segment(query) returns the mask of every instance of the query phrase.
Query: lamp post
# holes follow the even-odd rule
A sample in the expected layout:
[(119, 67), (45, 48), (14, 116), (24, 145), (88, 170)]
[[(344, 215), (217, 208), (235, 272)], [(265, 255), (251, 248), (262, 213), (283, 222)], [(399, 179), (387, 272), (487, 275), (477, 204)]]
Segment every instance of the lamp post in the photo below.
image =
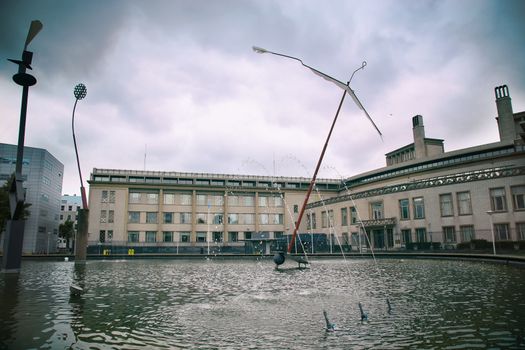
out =
[(492, 240), (493, 246), (493, 255), (496, 255), (495, 237), (494, 231), (494, 227), (493, 223), (492, 214), (494, 214), (494, 211), (490, 210), (486, 212), (488, 214), (489, 218), (489, 222), (491, 229)]
[(80, 83), (75, 86), (74, 91), (74, 95), (76, 99), (74, 105), (72, 115), (72, 132), (73, 138), (76, 157), (78, 169), (80, 180), (80, 186), (83, 208), (84, 209), (88, 209), (87, 199), (86, 196), (85, 189), (83, 185), (83, 181), (78, 153), (74, 126), (75, 112), (78, 101), (86, 97), (87, 93), (87, 89), (85, 85)]
[(82, 209), (78, 209), (78, 215), (75, 250), (75, 261), (77, 262), (86, 260), (87, 241), (88, 229), (88, 220), (89, 212), (87, 199), (82, 176), (78, 152), (75, 134), (74, 124), (75, 112), (78, 101), (86, 97), (87, 93), (87, 87), (81, 83), (75, 86), (74, 91), (75, 101), (72, 114), (72, 132), (76, 157), (80, 181), (80, 186), (82, 201)]
[(18, 65), (18, 73), (13, 76), (14, 82), (23, 87), (21, 105), (20, 119), (15, 174), (14, 179), (9, 189), (9, 198), (10, 216), (6, 226), (6, 236), (4, 240), (4, 248), (2, 262), (2, 271), (7, 272), (19, 272), (22, 253), (25, 222), (23, 216), (25, 197), (23, 186), (22, 170), (24, 146), (28, 95), (29, 87), (35, 85), (37, 81), (36, 78), (26, 72), (26, 69), (32, 69), (31, 65), (33, 53), (27, 50), (27, 46), (43, 27), (42, 23), (35, 19), (31, 23), (22, 54), (21, 60), (9, 59), (8, 60)]
[[(382, 134), (351, 88), (350, 87), (350, 83), (355, 73), (366, 66), (366, 62), (363, 62), (362, 65), (353, 72), (350, 79), (346, 84), (314, 68), (303, 63), (301, 59), (291, 56), (274, 52), (255, 46), (251, 48), (257, 53), (269, 53), (278, 56), (298, 61), (305, 67), (311, 70), (315, 74), (333, 83), (344, 90), (333, 121), (321, 153), (306, 195), (297, 220), (295, 226), (293, 234), (286, 253), (290, 254), (294, 245), (298, 230), (308, 201), (317, 177), (318, 172), (326, 150), (341, 108), (347, 93), (350, 95), (356, 104), (365, 114), (381, 137)], [(279, 253), (274, 256), (274, 262), (278, 265), (282, 264), (285, 260), (284, 253)]]

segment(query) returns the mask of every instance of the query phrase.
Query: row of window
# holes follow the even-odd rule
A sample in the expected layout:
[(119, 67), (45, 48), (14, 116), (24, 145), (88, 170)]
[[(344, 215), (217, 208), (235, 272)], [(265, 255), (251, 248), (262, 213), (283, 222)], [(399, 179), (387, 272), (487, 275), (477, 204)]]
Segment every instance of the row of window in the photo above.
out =
[[(159, 193), (155, 192), (129, 192), (129, 204), (159, 204)], [(163, 204), (168, 205), (192, 205), (192, 193), (163, 193)], [(225, 194), (196, 194), (195, 199), (197, 206), (223, 206)], [(255, 194), (233, 194), (226, 196), (229, 206), (234, 206), (255, 207)], [(280, 195), (258, 195), (258, 207), (283, 207), (283, 197)], [(102, 202), (107, 202), (114, 203), (114, 193), (112, 198), (110, 194), (104, 195), (104, 192), (113, 192), (115, 191), (102, 191)]]
[[(67, 217), (67, 220), (73, 221), (77, 221), (78, 219), (78, 215), (75, 215), (73, 219), (73, 216), (70, 214), (69, 214), (65, 217)], [(64, 220), (64, 215), (62, 214), (61, 213), (59, 217), (61, 221)]]
[[(415, 242), (423, 242), (436, 241), (436, 234), (442, 234), (442, 243), (448, 243), (469, 242), (474, 239), (476, 239), (474, 225), (460, 225), (458, 233), (455, 226), (446, 226), (442, 227), (442, 232), (427, 232), (426, 228), (415, 228)], [(516, 223), (516, 237), (512, 237), (509, 225), (508, 223), (495, 223), (493, 225), (494, 237), (496, 241), (517, 240), (525, 240), (525, 223)], [(414, 242), (411, 229), (401, 229), (401, 236), (403, 244)]]
[[(186, 212), (177, 213), (171, 212), (163, 212), (161, 216), (162, 223), (167, 224), (192, 224), (192, 213)], [(158, 212), (143, 212), (141, 221), (141, 212), (137, 211), (128, 211), (128, 223), (135, 223), (158, 224)], [(195, 224), (212, 224), (219, 225), (224, 223), (224, 214), (220, 213), (195, 213)], [(248, 225), (255, 224), (255, 214), (251, 213), (229, 213), (227, 216), (227, 224), (244, 224)], [(258, 215), (260, 224), (269, 225), (284, 224), (284, 215), (276, 213), (264, 213)], [(113, 222), (113, 210), (106, 211), (102, 209), (101, 214), (101, 222)]]
[[(177, 242), (186, 243), (190, 242), (191, 233), (186, 231), (179, 232), (169, 231), (161, 231), (160, 234), (156, 231), (147, 231), (143, 232), (137, 231), (128, 231), (127, 241), (131, 243), (145, 242), (148, 243), (154, 243), (158, 242), (169, 243)], [(223, 242), (223, 236), (225, 234), (221, 231), (206, 232), (202, 231), (196, 231), (195, 241), (199, 243), (213, 242), (218, 243)], [(109, 231), (101, 230), (99, 234), (99, 242), (109, 242), (112, 238), (113, 231)], [(228, 231), (228, 242), (236, 242), (243, 237), (240, 237), (240, 233), (235, 231)], [(243, 232), (244, 240), (250, 240), (252, 237), (252, 232)]]
[[(68, 205), (67, 207), (67, 211), (78, 211), (80, 208), (80, 206), (78, 205)], [(62, 212), (66, 211), (66, 207), (65, 205), (61, 205), (61, 210)]]
[[(454, 216), (457, 211), (457, 215), (472, 215), (472, 208), (471, 195), (469, 191), (455, 192), (456, 202), (452, 193), (439, 194), (440, 213), (442, 217)], [(412, 199), (412, 213), (410, 210), (410, 200), (406, 198), (399, 200), (399, 220), (422, 219), (426, 218), (424, 197), (416, 197)], [(490, 200), (490, 207), (493, 212), (503, 212), (508, 211), (506, 191), (504, 187), (499, 188), (493, 188), (489, 190)], [(512, 206), (514, 210), (525, 210), (525, 185), (519, 185), (510, 187), (512, 198)], [(383, 202), (372, 202), (370, 205), (371, 218), (376, 220), (385, 218), (384, 211)], [(333, 226), (334, 222), (333, 210), (321, 211), (322, 224), (322, 228)], [(307, 229), (317, 229), (315, 213), (307, 213)], [(341, 208), (341, 226), (348, 226), (348, 208)], [(350, 224), (357, 224), (358, 219), (355, 207), (350, 207)]]
[[(321, 212), (321, 224), (322, 228), (333, 227), (334, 225), (334, 213), (332, 209)], [(307, 229), (317, 229), (317, 221), (315, 212), (311, 212), (306, 214), (307, 225)], [(344, 207), (346, 208), (341, 208), (341, 226), (348, 226), (348, 208)], [(357, 212), (355, 207), (350, 207), (350, 220), (351, 224), (356, 224), (358, 220)]]

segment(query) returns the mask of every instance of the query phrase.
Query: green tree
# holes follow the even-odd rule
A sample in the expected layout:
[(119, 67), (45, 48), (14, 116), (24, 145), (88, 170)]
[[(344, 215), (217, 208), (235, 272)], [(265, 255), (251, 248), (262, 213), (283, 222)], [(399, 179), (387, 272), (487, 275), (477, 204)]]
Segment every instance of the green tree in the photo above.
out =
[[(9, 189), (11, 184), (14, 180), (14, 173), (10, 178), (0, 189), (0, 235), (5, 231), (5, 227), (7, 222), (11, 217), (9, 203)], [(29, 203), (24, 203), (24, 210), (20, 219), (25, 220), (30, 216), (30, 211), (27, 209), (32, 205)]]
[(74, 222), (72, 221), (68, 218), (65, 222), (59, 225), (59, 237), (62, 238), (66, 239), (66, 248), (70, 249), (69, 248), (69, 243), (70, 239), (74, 237), (75, 232), (74, 227)]

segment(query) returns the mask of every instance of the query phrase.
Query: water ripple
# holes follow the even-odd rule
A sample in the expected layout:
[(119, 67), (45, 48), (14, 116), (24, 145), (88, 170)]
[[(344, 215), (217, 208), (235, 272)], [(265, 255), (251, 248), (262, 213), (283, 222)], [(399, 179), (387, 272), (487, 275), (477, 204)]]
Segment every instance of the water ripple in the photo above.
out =
[[(524, 270), (508, 266), (466, 262), (417, 260), (379, 260), (377, 264), (370, 260), (313, 260), (310, 269), (275, 271), (270, 261), (186, 261), (176, 260), (90, 261), (84, 265), (70, 263), (24, 262), (22, 271), (17, 278), (1, 275), (0, 348), (107, 349), (266, 349), (271, 348), (314, 349), (517, 349), (525, 347), (518, 336), (525, 336), (525, 292), (523, 288)], [(324, 331), (323, 309), (327, 311), (331, 321), (336, 323), (337, 331), (330, 334)], [(80, 297), (69, 296), (69, 285), (73, 282), (82, 286), (88, 291)], [(368, 314), (368, 322), (360, 322), (359, 302)], [(393, 306), (390, 313), (387, 308), (387, 297)]]

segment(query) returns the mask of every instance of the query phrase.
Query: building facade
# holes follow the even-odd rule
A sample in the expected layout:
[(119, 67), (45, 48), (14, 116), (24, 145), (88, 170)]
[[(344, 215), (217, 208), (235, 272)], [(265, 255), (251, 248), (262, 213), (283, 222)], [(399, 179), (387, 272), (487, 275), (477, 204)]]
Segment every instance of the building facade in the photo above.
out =
[[(496, 87), (497, 122), (500, 138), (499, 142), (448, 152), (444, 151), (443, 140), (426, 138), (422, 116), (418, 115), (412, 118), (414, 142), (386, 154), (386, 166), (342, 180), (318, 180), (299, 229), (300, 233), (327, 236), (332, 245), (352, 246), (354, 250), (366, 247), (385, 250), (398, 249), (456, 248), (458, 244), (479, 240), (507, 242), (525, 240), (525, 157), (523, 135), (525, 112), (513, 113), (508, 87)], [(211, 244), (227, 251), (241, 251), (254, 238), (282, 239), (290, 236), (308, 187), (309, 179), (235, 175), (200, 174), (94, 169), (90, 181), (89, 243), (92, 250), (97, 246), (150, 247), (149, 252), (173, 252), (174, 247), (189, 252), (202, 252)]]
[[(60, 213), (60, 224), (64, 224), (67, 220), (72, 221), (75, 233), (77, 229), (78, 211), (82, 205), (82, 200), (81, 196), (64, 194), (61, 198)], [(58, 242), (58, 246), (59, 250), (66, 251), (73, 251), (75, 235), (69, 241), (69, 246), (66, 245), (68, 244), (67, 239), (59, 238)]]
[[(92, 250), (98, 246), (129, 247), (142, 247), (145, 252), (205, 252), (211, 246), (212, 251), (231, 252), (245, 252), (245, 241), (256, 240), (273, 240), (291, 234), (310, 179), (277, 177), (166, 172), (94, 169), (90, 180), (89, 244)], [(320, 179), (317, 184), (319, 193), (329, 198), (337, 195), (341, 181)]]
[[(25, 192), (25, 202), (32, 204), (28, 209), (30, 213), (25, 224), (23, 247), (23, 254), (38, 254), (56, 252), (56, 246), (59, 224), (61, 193), (62, 189), (64, 165), (45, 149), (29, 147), (24, 147), (22, 174), (24, 180), (23, 185)], [(17, 152), (17, 146), (13, 145), (0, 143), (0, 186), (4, 184), (11, 176), (15, 172)], [(2, 234), (0, 246), (3, 250), (3, 241), (4, 235)]]

